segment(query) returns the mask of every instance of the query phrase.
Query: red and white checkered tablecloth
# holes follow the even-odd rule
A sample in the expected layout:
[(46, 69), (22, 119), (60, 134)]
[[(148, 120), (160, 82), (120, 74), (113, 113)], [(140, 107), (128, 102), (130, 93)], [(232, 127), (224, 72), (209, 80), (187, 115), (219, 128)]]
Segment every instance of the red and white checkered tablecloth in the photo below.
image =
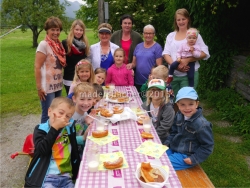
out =
[[(117, 151), (123, 151), (125, 157), (128, 163), (129, 167), (124, 169), (110, 170), (94, 172), (89, 172), (88, 169), (86, 159), (86, 153), (88, 149), (92, 147), (93, 142), (87, 139), (79, 171), (77, 180), (75, 186), (77, 188), (134, 188), (141, 187), (139, 183), (135, 177), (135, 171), (138, 163), (144, 162), (146, 161), (165, 166), (169, 166), (169, 187), (173, 188), (178, 187), (182, 187), (177, 175), (170, 162), (168, 158), (167, 154), (163, 154), (159, 159), (155, 159), (152, 157), (144, 155), (134, 151), (137, 147), (141, 145), (145, 140), (141, 138), (140, 133), (143, 129), (141, 125), (139, 125), (133, 120), (124, 120), (114, 124), (110, 123), (108, 127), (109, 131), (110, 132), (118, 136), (119, 136), (119, 140), (113, 142), (105, 145), (101, 147), (101, 153), (109, 153)], [(119, 86), (115, 89), (121, 92), (126, 92), (131, 99), (130, 103), (122, 105), (129, 107), (133, 102), (141, 106), (142, 102), (136, 89), (134, 86)], [(152, 133), (154, 137), (153, 141), (157, 143), (161, 143), (161, 142), (155, 130), (156, 129), (152, 129)], [(114, 104), (110, 103), (107, 105), (110, 107)]]

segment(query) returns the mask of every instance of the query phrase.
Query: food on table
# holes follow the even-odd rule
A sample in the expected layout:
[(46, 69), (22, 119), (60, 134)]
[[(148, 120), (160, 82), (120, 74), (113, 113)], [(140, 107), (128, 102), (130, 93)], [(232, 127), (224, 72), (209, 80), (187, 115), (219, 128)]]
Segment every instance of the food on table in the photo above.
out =
[(122, 103), (127, 102), (129, 101), (129, 97), (125, 96), (117, 98), (117, 101)]
[(124, 107), (120, 105), (115, 105), (114, 104), (113, 109), (114, 114), (119, 114), (123, 112), (124, 111)]
[(103, 162), (104, 167), (107, 169), (114, 169), (119, 168), (123, 166), (123, 158), (121, 157), (120, 156), (117, 160), (113, 161), (109, 161)]
[(104, 131), (95, 130), (97, 131), (92, 131), (92, 136), (95, 138), (100, 138), (104, 137), (108, 135), (108, 130), (102, 130)]
[(118, 92), (119, 91), (116, 91), (112, 92), (108, 94), (108, 98), (111, 100), (115, 100), (122, 103), (124, 102), (128, 102), (129, 100), (129, 98), (126, 93)]
[(139, 124), (143, 124), (143, 120), (148, 119), (150, 118), (146, 115), (141, 115), (139, 116), (138, 117), (137, 121)]
[(95, 109), (97, 115), (99, 113), (102, 108), (100, 107), (99, 107)]
[(108, 117), (112, 117), (114, 112), (112, 110), (104, 108), (103, 107), (100, 111), (101, 116)]
[(142, 134), (141, 132), (141, 137), (147, 139), (153, 139), (154, 137), (151, 133), (143, 132)]
[(151, 163), (146, 162), (142, 162), (141, 165), (140, 171), (141, 175), (139, 179), (144, 182), (146, 183), (151, 182), (164, 182), (164, 178), (162, 177), (164, 177), (160, 170), (157, 168), (152, 168), (150, 164)]

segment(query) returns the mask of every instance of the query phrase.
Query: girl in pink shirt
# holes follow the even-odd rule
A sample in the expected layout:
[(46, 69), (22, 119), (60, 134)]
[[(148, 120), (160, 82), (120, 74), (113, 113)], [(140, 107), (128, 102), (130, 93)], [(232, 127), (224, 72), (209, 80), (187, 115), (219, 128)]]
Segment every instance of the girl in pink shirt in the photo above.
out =
[(125, 54), (124, 50), (121, 48), (119, 48), (115, 50), (114, 55), (114, 64), (109, 68), (107, 72), (107, 76), (105, 84), (108, 85), (112, 83), (113, 84), (116, 86), (133, 86), (134, 84), (134, 79), (132, 70), (129, 70), (127, 69), (125, 63), (124, 65)]

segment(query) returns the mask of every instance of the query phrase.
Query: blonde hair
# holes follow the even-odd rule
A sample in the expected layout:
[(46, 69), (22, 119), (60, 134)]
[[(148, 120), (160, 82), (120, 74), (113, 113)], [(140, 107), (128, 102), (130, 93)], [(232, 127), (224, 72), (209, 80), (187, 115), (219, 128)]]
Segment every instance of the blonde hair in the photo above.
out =
[[(160, 91), (163, 92), (163, 95), (160, 105), (161, 106), (164, 104), (169, 102), (169, 97), (167, 92), (166, 89)], [(150, 104), (152, 101), (152, 99), (150, 95), (151, 93), (152, 88), (150, 88), (146, 93), (147, 100), (146, 101), (146, 105), (150, 105)]]
[(86, 59), (84, 59), (80, 60), (76, 65), (75, 68), (75, 72), (73, 80), (73, 83), (76, 83), (81, 82), (79, 78), (78, 73), (81, 69), (86, 68), (88, 68), (90, 72), (90, 78), (86, 81), (92, 84), (93, 82), (94, 84), (94, 78), (95, 74), (94, 73), (92, 64)]
[(94, 72), (95, 75), (100, 73), (104, 73), (106, 76), (107, 72), (106, 69), (99, 67), (100, 68), (96, 68)]
[(68, 108), (75, 107), (74, 102), (70, 99), (66, 97), (59, 96), (59, 97), (54, 98), (51, 103), (50, 108), (52, 109), (56, 109), (60, 104), (65, 103), (70, 107)]
[(188, 19), (188, 23), (187, 28), (188, 30), (191, 26), (191, 20), (189, 12), (184, 8), (180, 8), (182, 9), (178, 9), (175, 13), (174, 20), (174, 29), (177, 31), (179, 31), (179, 28), (176, 22), (176, 19), (178, 14), (183, 16)]
[(158, 79), (160, 79), (164, 80), (164, 83), (168, 77), (168, 72), (169, 72), (167, 67), (164, 65), (159, 65), (153, 69), (152, 72), (154, 74), (156, 74)]
[(86, 83), (81, 83), (77, 84), (75, 88), (74, 89), (74, 95), (75, 97), (79, 96), (83, 97), (81, 96), (92, 96), (92, 98), (95, 91), (94, 90), (93, 84), (92, 84), (85, 82)]
[(115, 54), (115, 53), (119, 51), (123, 52), (123, 56), (125, 57), (125, 50), (124, 52), (123, 48), (117, 48), (114, 52), (114, 56)]
[(106, 23), (101, 23), (98, 27), (98, 31), (102, 28), (108, 28), (111, 32), (112, 30), (112, 26), (110, 24)]
[(70, 54), (73, 41), (74, 37), (74, 30), (77, 25), (81, 27), (83, 30), (83, 34), (80, 39), (80, 41), (84, 42), (86, 46), (85, 51), (85, 55), (88, 56), (90, 55), (90, 48), (88, 40), (85, 33), (86, 29), (86, 27), (84, 23), (83, 24), (82, 20), (78, 19), (74, 21), (71, 26), (69, 34), (67, 38), (67, 42), (68, 52), (67, 54)]

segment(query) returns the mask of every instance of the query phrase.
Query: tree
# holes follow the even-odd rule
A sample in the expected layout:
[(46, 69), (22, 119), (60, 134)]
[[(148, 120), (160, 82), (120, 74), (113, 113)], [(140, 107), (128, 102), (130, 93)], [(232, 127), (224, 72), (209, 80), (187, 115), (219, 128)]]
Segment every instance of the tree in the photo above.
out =
[(62, 21), (66, 21), (67, 19), (64, 15), (65, 8), (64, 6), (69, 4), (66, 1), (62, 4), (60, 4), (59, 0), (3, 0), (1, 14), (3, 19), (5, 19), (8, 23), (16, 25), (23, 25), (22, 27), (22, 31), (26, 31), (27, 27), (30, 28), (33, 34), (33, 47), (37, 47), (38, 45), (38, 37), (41, 32), (43, 30), (46, 19), (51, 16), (55, 16), (59, 17)]

